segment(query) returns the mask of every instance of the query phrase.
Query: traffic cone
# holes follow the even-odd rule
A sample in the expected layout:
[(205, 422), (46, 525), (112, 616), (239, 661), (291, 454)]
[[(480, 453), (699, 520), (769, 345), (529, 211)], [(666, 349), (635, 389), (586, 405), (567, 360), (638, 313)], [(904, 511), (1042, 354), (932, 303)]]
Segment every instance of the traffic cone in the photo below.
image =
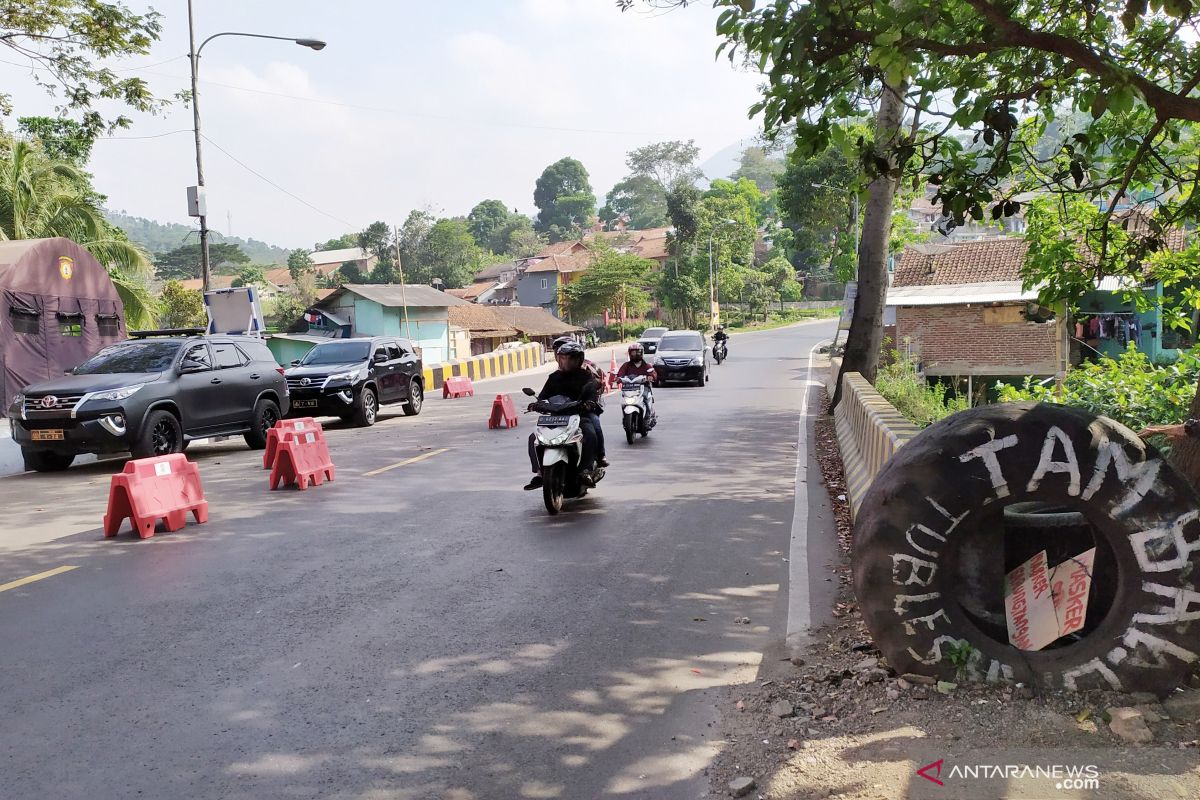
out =
[(610, 392), (616, 384), (617, 366), (615, 355), (615, 348), (609, 351), (611, 356), (610, 363), (610, 367), (608, 379), (608, 389)]

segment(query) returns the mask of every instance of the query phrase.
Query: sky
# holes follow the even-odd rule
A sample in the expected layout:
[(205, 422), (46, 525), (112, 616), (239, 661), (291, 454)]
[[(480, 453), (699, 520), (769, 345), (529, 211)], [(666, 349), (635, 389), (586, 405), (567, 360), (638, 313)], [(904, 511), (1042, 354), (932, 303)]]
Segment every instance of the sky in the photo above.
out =
[[(412, 208), (428, 208), (438, 216), (464, 215), (480, 200), (492, 198), (532, 215), (534, 182), (546, 166), (567, 155), (583, 162), (601, 205), (605, 193), (626, 174), (625, 152), (655, 141), (695, 139), (703, 161), (760, 131), (746, 111), (759, 98), (760, 77), (716, 58), (715, 11), (704, 1), (671, 11), (620, 12), (613, 0), (457, 0), (451, 3), (410, 0), (195, 0), (197, 41), (222, 30), (324, 39), (329, 45), (318, 53), (285, 41), (221, 37), (203, 49), (199, 91), (210, 228), (287, 247), (303, 247), (364, 227), (377, 218), (399, 226)], [(90, 168), (111, 209), (165, 222), (188, 223), (185, 189), (196, 182), (191, 110), (177, 103), (161, 116), (135, 114), (133, 127), (95, 144)], [(162, 36), (149, 55), (111, 65), (143, 76), (158, 96), (169, 97), (189, 86), (186, 0), (161, 0), (150, 5), (164, 15)], [(54, 102), (33, 84), (26, 68), (0, 63), (0, 82), (14, 95), (14, 117), (53, 112)], [(125, 0), (135, 10), (148, 4)]]

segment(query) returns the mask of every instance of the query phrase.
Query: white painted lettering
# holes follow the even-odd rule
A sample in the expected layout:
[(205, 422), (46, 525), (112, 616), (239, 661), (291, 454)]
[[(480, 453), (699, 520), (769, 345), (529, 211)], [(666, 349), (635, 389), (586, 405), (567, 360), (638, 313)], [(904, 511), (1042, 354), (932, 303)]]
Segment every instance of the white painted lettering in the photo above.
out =
[(935, 623), (939, 618), (949, 623), (950, 619), (946, 614), (944, 609), (939, 609), (932, 614), (922, 617), (918, 617), (907, 620), (903, 622), (906, 634), (913, 637), (917, 632), (915, 626), (917, 624), (924, 624), (930, 631), (934, 630)]
[[(1066, 433), (1056, 426), (1052, 426), (1048, 432), (1043, 447), (1038, 465), (1027, 486), (1027, 491), (1033, 492), (1038, 489), (1043, 478), (1050, 473), (1066, 473), (1069, 477), (1068, 495), (1079, 496), (1081, 480), (1078, 462), (1072, 441)], [(1062, 446), (1066, 461), (1053, 461), (1057, 444)]]
[[(931, 586), (933, 578), (937, 572), (938, 566), (935, 562), (929, 561), (904, 554), (892, 554), (893, 566), (893, 584), (899, 586), (904, 586), (914, 584), (927, 587)], [(907, 576), (902, 576), (901, 564), (907, 564), (909, 571)], [(921, 574), (922, 569), (926, 570), (925, 575)]]
[(1147, 668), (1161, 668), (1167, 666), (1167, 656), (1171, 656), (1186, 663), (1196, 662), (1198, 656), (1194, 653), (1166, 640), (1135, 628), (1131, 627), (1122, 638), (1123, 643), (1131, 650), (1129, 662), (1137, 666)]
[(953, 645), (958, 646), (959, 640), (954, 637), (947, 635), (937, 637), (934, 641), (932, 648), (926, 656), (920, 655), (911, 647), (906, 650), (913, 658), (921, 663), (928, 665), (937, 664), (943, 660), (942, 649), (943, 644)]
[(1084, 501), (1090, 500), (1102, 487), (1110, 467), (1115, 468), (1116, 476), (1119, 483), (1126, 491), (1123, 499), (1113, 510), (1114, 515), (1123, 515), (1127, 513), (1151, 492), (1155, 486), (1162, 463), (1160, 459), (1155, 458), (1148, 461), (1131, 462), (1122, 443), (1103, 439), (1099, 447), (1099, 451), (1091, 479), (1081, 496)]
[(1117, 675), (1096, 657), (1090, 661), (1062, 674), (1063, 687), (1069, 691), (1077, 691), (1079, 678), (1092, 675), (1098, 675), (1113, 689), (1119, 691), (1123, 689), (1122, 684)]
[(1200, 518), (1200, 511), (1193, 510), (1182, 515), (1168, 525), (1133, 534), (1129, 538), (1137, 559), (1142, 570), (1148, 572), (1163, 572), (1182, 569), (1190, 563), (1190, 554), (1200, 549), (1200, 535), (1193, 541), (1187, 541), (1185, 529)]
[(1132, 624), (1167, 625), (1200, 619), (1200, 593), (1185, 587), (1171, 587), (1143, 581), (1142, 587), (1144, 591), (1169, 599), (1172, 604), (1160, 606), (1156, 613), (1139, 613), (1134, 615)]
[(925, 594), (915, 595), (902, 594), (898, 595), (894, 598), (894, 610), (897, 616), (905, 616), (908, 612), (908, 605), (936, 600), (940, 598), (940, 592), (934, 592)]
[(959, 457), (960, 461), (967, 463), (978, 458), (982, 459), (988, 472), (994, 490), (997, 498), (1002, 498), (1010, 496), (1010, 492), (997, 456), (999, 451), (1016, 446), (1019, 438), (1015, 435), (1011, 435), (998, 440), (994, 439), (967, 452)]
[(914, 539), (914, 532), (919, 532), (940, 543), (945, 543), (947, 537), (934, 531), (919, 522), (909, 527), (906, 533), (906, 537), (909, 544), (917, 551), (932, 558), (938, 558), (939, 552), (935, 550), (928, 549), (917, 544)]

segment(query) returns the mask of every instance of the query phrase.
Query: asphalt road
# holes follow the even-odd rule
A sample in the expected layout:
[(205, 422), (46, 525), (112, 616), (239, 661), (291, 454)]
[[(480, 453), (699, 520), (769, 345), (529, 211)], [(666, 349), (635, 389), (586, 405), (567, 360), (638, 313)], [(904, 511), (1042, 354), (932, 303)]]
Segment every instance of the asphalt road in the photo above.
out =
[(57, 475), (0, 478), (0, 584), (68, 566), (69, 570), (0, 592), (0, 797), (9, 798), (486, 798), (697, 798), (708, 791), (703, 771), (719, 747), (719, 701), (731, 685), (753, 680), (779, 659), (788, 622), (792, 538), (807, 550), (804, 606), (817, 618), (827, 602), (834, 544), (815, 501), (793, 526), (800, 414), (813, 344), (833, 336), (833, 321), (732, 338), (731, 360), (714, 369), (709, 387), (658, 389), (659, 426), (648, 438), (626, 446), (615, 413), (604, 414), (611, 468), (597, 490), (551, 519), (536, 493), (526, 493), (528, 416), (516, 430), (488, 431), (485, 420), (495, 393), (541, 383), (538, 375), (481, 383), (476, 398), (429, 402), (419, 418), (389, 416), (372, 430), (329, 428), (337, 481), (305, 491), (268, 491), (259, 456), (237, 442), (193, 447), (211, 506), (209, 523), (139, 541), (127, 532), (105, 541), (99, 530), (112, 465), (91, 464)]

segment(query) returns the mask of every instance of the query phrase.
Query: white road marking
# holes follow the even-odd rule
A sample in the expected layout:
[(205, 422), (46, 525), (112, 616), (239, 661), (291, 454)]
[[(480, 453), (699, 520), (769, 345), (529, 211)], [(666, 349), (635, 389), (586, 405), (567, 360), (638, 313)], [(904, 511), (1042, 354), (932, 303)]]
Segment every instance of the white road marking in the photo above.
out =
[(812, 620), (809, 580), (807, 524), (809, 511), (807, 474), (808, 456), (807, 436), (810, 398), (814, 384), (812, 377), (816, 350), (826, 342), (815, 343), (809, 353), (809, 363), (801, 405), (798, 429), (794, 511), (792, 520), (790, 546), (788, 616), (786, 631), (786, 642), (789, 647), (797, 645), (799, 640), (808, 633)]

